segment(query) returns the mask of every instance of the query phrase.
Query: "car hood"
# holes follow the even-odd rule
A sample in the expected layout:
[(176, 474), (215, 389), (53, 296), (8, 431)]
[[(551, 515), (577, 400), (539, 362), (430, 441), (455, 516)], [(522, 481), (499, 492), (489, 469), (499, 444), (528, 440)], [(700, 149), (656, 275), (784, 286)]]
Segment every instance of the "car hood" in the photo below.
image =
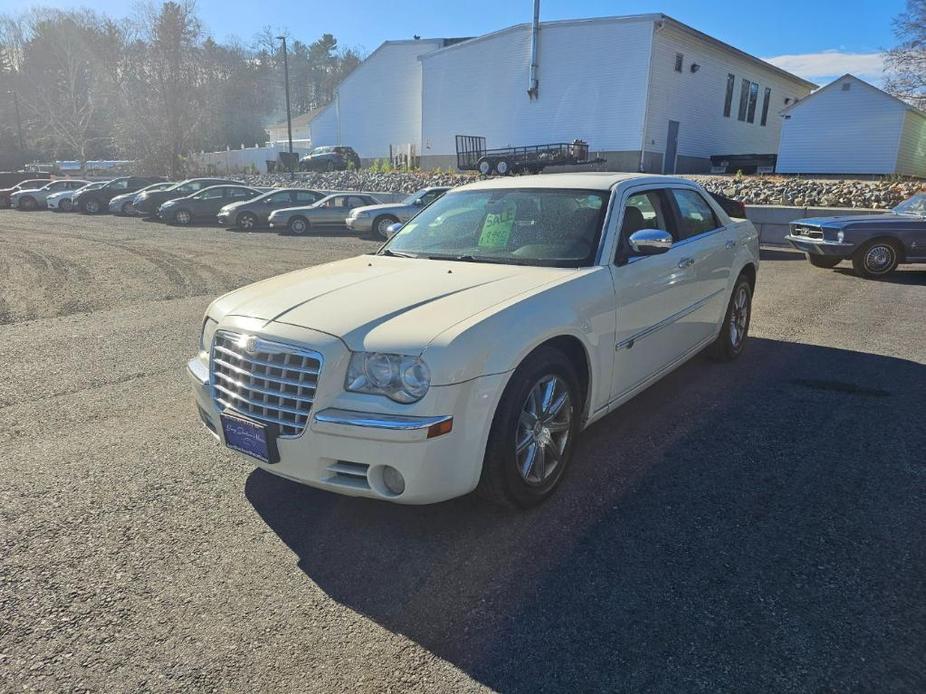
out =
[(494, 306), (547, 284), (575, 275), (576, 269), (516, 266), (495, 264), (409, 259), (367, 255), (297, 271), (242, 288), (220, 298), (210, 307), (210, 315), (220, 320), (225, 316), (240, 316), (297, 325), (341, 338), (352, 351), (382, 351), (413, 354), (422, 352), (434, 338), (450, 327)]
[(237, 210), (253, 202), (253, 198), (226, 204), (221, 207), (222, 210)]
[(821, 217), (802, 219), (791, 223), (797, 225), (804, 224), (829, 228), (841, 228), (851, 224), (866, 223), (874, 223), (878, 224), (889, 223), (907, 223), (913, 221), (919, 221), (919, 218), (911, 216), (898, 215), (891, 213), (883, 213), (885, 214), (861, 215), (847, 215), (828, 217)]

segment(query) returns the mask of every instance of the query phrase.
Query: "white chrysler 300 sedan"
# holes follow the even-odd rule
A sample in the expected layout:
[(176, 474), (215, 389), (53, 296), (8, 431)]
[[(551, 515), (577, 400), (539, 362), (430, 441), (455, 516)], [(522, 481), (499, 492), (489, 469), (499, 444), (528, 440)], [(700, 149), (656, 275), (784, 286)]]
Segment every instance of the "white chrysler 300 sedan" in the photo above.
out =
[(451, 191), (413, 217), (379, 252), (281, 275), (226, 294), (209, 305), (202, 327), (200, 352), (187, 366), (202, 421), (218, 439), (276, 475), (334, 492), (412, 504), (436, 502), (477, 490), (499, 501), (528, 507), (552, 493), (569, 465), (579, 432), (705, 348), (722, 360), (739, 356), (746, 338), (759, 258), (758, 236), (750, 221), (731, 220), (697, 184), (680, 178), (606, 173), (575, 173), (504, 178), (475, 183)]

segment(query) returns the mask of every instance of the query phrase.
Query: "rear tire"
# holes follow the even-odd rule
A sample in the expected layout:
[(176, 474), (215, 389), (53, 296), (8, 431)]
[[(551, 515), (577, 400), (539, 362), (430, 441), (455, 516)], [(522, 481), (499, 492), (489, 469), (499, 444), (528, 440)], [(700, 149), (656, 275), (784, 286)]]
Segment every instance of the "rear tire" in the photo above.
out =
[(287, 226), (289, 232), (294, 235), (300, 236), (306, 234), (308, 231), (310, 226), (308, 220), (301, 216), (297, 216), (290, 219)]
[(495, 166), (495, 170), (498, 174), (502, 176), (506, 176), (512, 173), (512, 168), (507, 159), (501, 159), (496, 162)]
[(709, 356), (719, 361), (731, 361), (739, 357), (743, 350), (747, 339), (751, 316), (752, 287), (748, 279), (741, 274), (735, 285), (729, 301), (720, 333), (715, 341), (708, 349)]
[(812, 254), (808, 254), (808, 259), (811, 265), (818, 268), (831, 269), (836, 267), (842, 260), (842, 258), (838, 257), (816, 255)]
[(184, 226), (188, 226), (192, 221), (192, 215), (189, 210), (182, 208), (174, 213), (172, 221), (175, 225)]
[(894, 271), (899, 263), (900, 255), (900, 250), (894, 241), (886, 239), (876, 239), (864, 244), (852, 257), (853, 268), (858, 275), (870, 279), (876, 279), (887, 275)]
[(558, 485), (568, 467), (579, 430), (582, 407), (582, 395), (575, 368), (567, 356), (557, 349), (546, 346), (538, 349), (517, 368), (506, 387), (496, 410), (487, 444), (481, 477), (476, 491), (480, 495), (498, 504), (527, 508), (540, 503), (549, 497)]
[(373, 222), (372, 228), (374, 237), (381, 240), (388, 240), (388, 235), (386, 229), (391, 225), (399, 221), (397, 218), (391, 215), (383, 215), (376, 218)]
[(61, 211), (68, 212), (72, 211), (73, 207), (73, 201), (67, 198), (63, 198), (60, 202), (58, 206)]
[(20, 200), (19, 205), (20, 210), (30, 211), (35, 210), (37, 206), (35, 199), (27, 196)]
[(99, 212), (101, 208), (100, 202), (95, 198), (89, 198), (82, 201), (81, 206), (81, 211), (86, 214), (95, 214)]
[(121, 214), (125, 216), (131, 216), (134, 212), (134, 207), (131, 201), (126, 201), (128, 202), (123, 203), (120, 210)]
[(483, 158), (478, 161), (477, 166), (478, 171), (481, 175), (486, 176), (490, 175), (493, 169), (493, 163), (490, 159)]

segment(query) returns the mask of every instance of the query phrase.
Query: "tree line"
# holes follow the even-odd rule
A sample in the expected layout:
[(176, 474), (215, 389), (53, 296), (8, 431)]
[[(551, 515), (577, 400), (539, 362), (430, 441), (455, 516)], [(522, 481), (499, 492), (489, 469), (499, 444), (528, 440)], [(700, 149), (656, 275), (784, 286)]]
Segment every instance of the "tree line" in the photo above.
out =
[[(142, 5), (129, 20), (116, 20), (90, 10), (33, 9), (19, 16), (0, 15), (0, 170), (18, 166), (28, 160), (136, 159), (142, 172), (182, 176), (187, 155), (195, 151), (210, 151), (265, 142), (267, 123), (285, 119), (282, 55), (277, 33), (265, 27), (248, 46), (235, 41), (220, 43), (210, 36), (197, 15), (194, 0), (173, 0), (159, 4)], [(291, 99), (293, 116), (327, 104), (333, 97), (337, 85), (362, 59), (356, 50), (341, 50), (334, 35), (326, 34), (309, 43), (288, 36)]]

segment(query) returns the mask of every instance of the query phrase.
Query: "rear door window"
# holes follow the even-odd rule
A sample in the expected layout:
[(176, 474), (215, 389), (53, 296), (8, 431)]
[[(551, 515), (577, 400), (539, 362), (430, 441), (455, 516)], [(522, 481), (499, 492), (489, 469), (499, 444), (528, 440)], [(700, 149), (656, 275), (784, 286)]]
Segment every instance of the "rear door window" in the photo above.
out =
[(678, 209), (680, 230), (680, 240), (688, 238), (717, 229), (720, 225), (711, 207), (697, 191), (684, 189), (673, 189), (671, 193)]
[(320, 199), (318, 195), (314, 193), (303, 191), (298, 191), (294, 193), (294, 201), (301, 203), (311, 203), (315, 202)]

